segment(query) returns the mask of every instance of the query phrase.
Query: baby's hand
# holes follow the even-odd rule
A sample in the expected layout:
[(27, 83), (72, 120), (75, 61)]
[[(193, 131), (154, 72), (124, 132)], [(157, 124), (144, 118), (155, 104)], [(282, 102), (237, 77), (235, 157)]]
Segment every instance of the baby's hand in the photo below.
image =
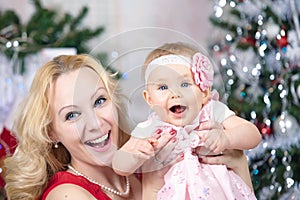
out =
[(214, 153), (218, 154), (225, 150), (229, 145), (229, 141), (221, 124), (216, 122), (211, 121), (207, 121), (202, 123), (199, 128), (198, 134), (201, 140), (202, 143), (203, 141), (203, 146), (209, 149)]
[(119, 149), (122, 151), (128, 153), (133, 154), (137, 157), (141, 159), (146, 160), (154, 156), (155, 150), (156, 145), (157, 147), (158, 142), (157, 138), (153, 137), (146, 138), (142, 138), (130, 137), (130, 139)]

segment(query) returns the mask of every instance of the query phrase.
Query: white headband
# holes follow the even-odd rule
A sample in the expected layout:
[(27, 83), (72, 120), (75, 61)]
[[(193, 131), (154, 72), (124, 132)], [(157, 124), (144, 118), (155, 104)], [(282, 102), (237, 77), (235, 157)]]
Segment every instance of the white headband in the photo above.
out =
[(190, 58), (183, 56), (171, 54), (163, 56), (162, 56), (155, 59), (150, 62), (147, 67), (145, 73), (145, 83), (149, 82), (148, 81), (149, 76), (151, 72), (159, 66), (165, 65), (176, 64), (184, 65), (190, 68), (191, 66), (191, 58)]

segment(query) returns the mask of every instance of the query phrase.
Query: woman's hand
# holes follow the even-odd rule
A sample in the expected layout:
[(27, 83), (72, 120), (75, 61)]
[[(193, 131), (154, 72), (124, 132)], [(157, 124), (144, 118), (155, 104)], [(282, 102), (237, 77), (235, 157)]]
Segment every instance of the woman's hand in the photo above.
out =
[(154, 148), (155, 150), (154, 155), (144, 163), (142, 167), (142, 171), (143, 173), (148, 172), (155, 171), (159, 170), (163, 168), (167, 165), (171, 165), (176, 161), (169, 163), (165, 163), (165, 161), (171, 153), (177, 144), (176, 133), (177, 132), (173, 129), (167, 129), (163, 130), (159, 129), (157, 132), (157, 142), (157, 146), (156, 144)]
[(246, 161), (247, 161), (247, 159), (243, 151), (241, 150), (226, 150), (222, 152), (223, 153), (218, 155), (212, 156), (199, 156), (199, 160), (202, 164), (203, 163), (218, 165), (226, 165), (227, 167), (228, 168), (233, 170), (234, 171), (238, 169), (239, 169), (240, 165)]

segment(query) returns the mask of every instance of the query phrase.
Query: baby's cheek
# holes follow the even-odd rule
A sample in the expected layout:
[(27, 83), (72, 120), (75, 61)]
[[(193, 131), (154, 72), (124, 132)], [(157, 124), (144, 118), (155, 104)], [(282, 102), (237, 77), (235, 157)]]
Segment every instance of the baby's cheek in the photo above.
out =
[(163, 122), (164, 121), (166, 120), (166, 112), (164, 108), (162, 106), (158, 105), (154, 105), (152, 108)]

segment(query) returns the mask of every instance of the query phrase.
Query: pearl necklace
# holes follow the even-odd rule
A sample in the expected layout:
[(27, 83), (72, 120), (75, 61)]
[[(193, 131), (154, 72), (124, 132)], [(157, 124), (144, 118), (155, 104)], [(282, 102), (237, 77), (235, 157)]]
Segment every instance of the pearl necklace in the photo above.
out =
[(77, 176), (81, 176), (88, 180), (88, 181), (97, 185), (101, 187), (102, 190), (106, 190), (106, 191), (110, 192), (119, 196), (126, 196), (129, 194), (130, 188), (130, 184), (129, 179), (126, 175), (125, 179), (126, 177), (126, 189), (124, 193), (121, 192), (106, 186), (105, 186), (90, 178), (76, 170), (75, 168), (70, 165), (68, 165), (68, 168), (74, 172)]

